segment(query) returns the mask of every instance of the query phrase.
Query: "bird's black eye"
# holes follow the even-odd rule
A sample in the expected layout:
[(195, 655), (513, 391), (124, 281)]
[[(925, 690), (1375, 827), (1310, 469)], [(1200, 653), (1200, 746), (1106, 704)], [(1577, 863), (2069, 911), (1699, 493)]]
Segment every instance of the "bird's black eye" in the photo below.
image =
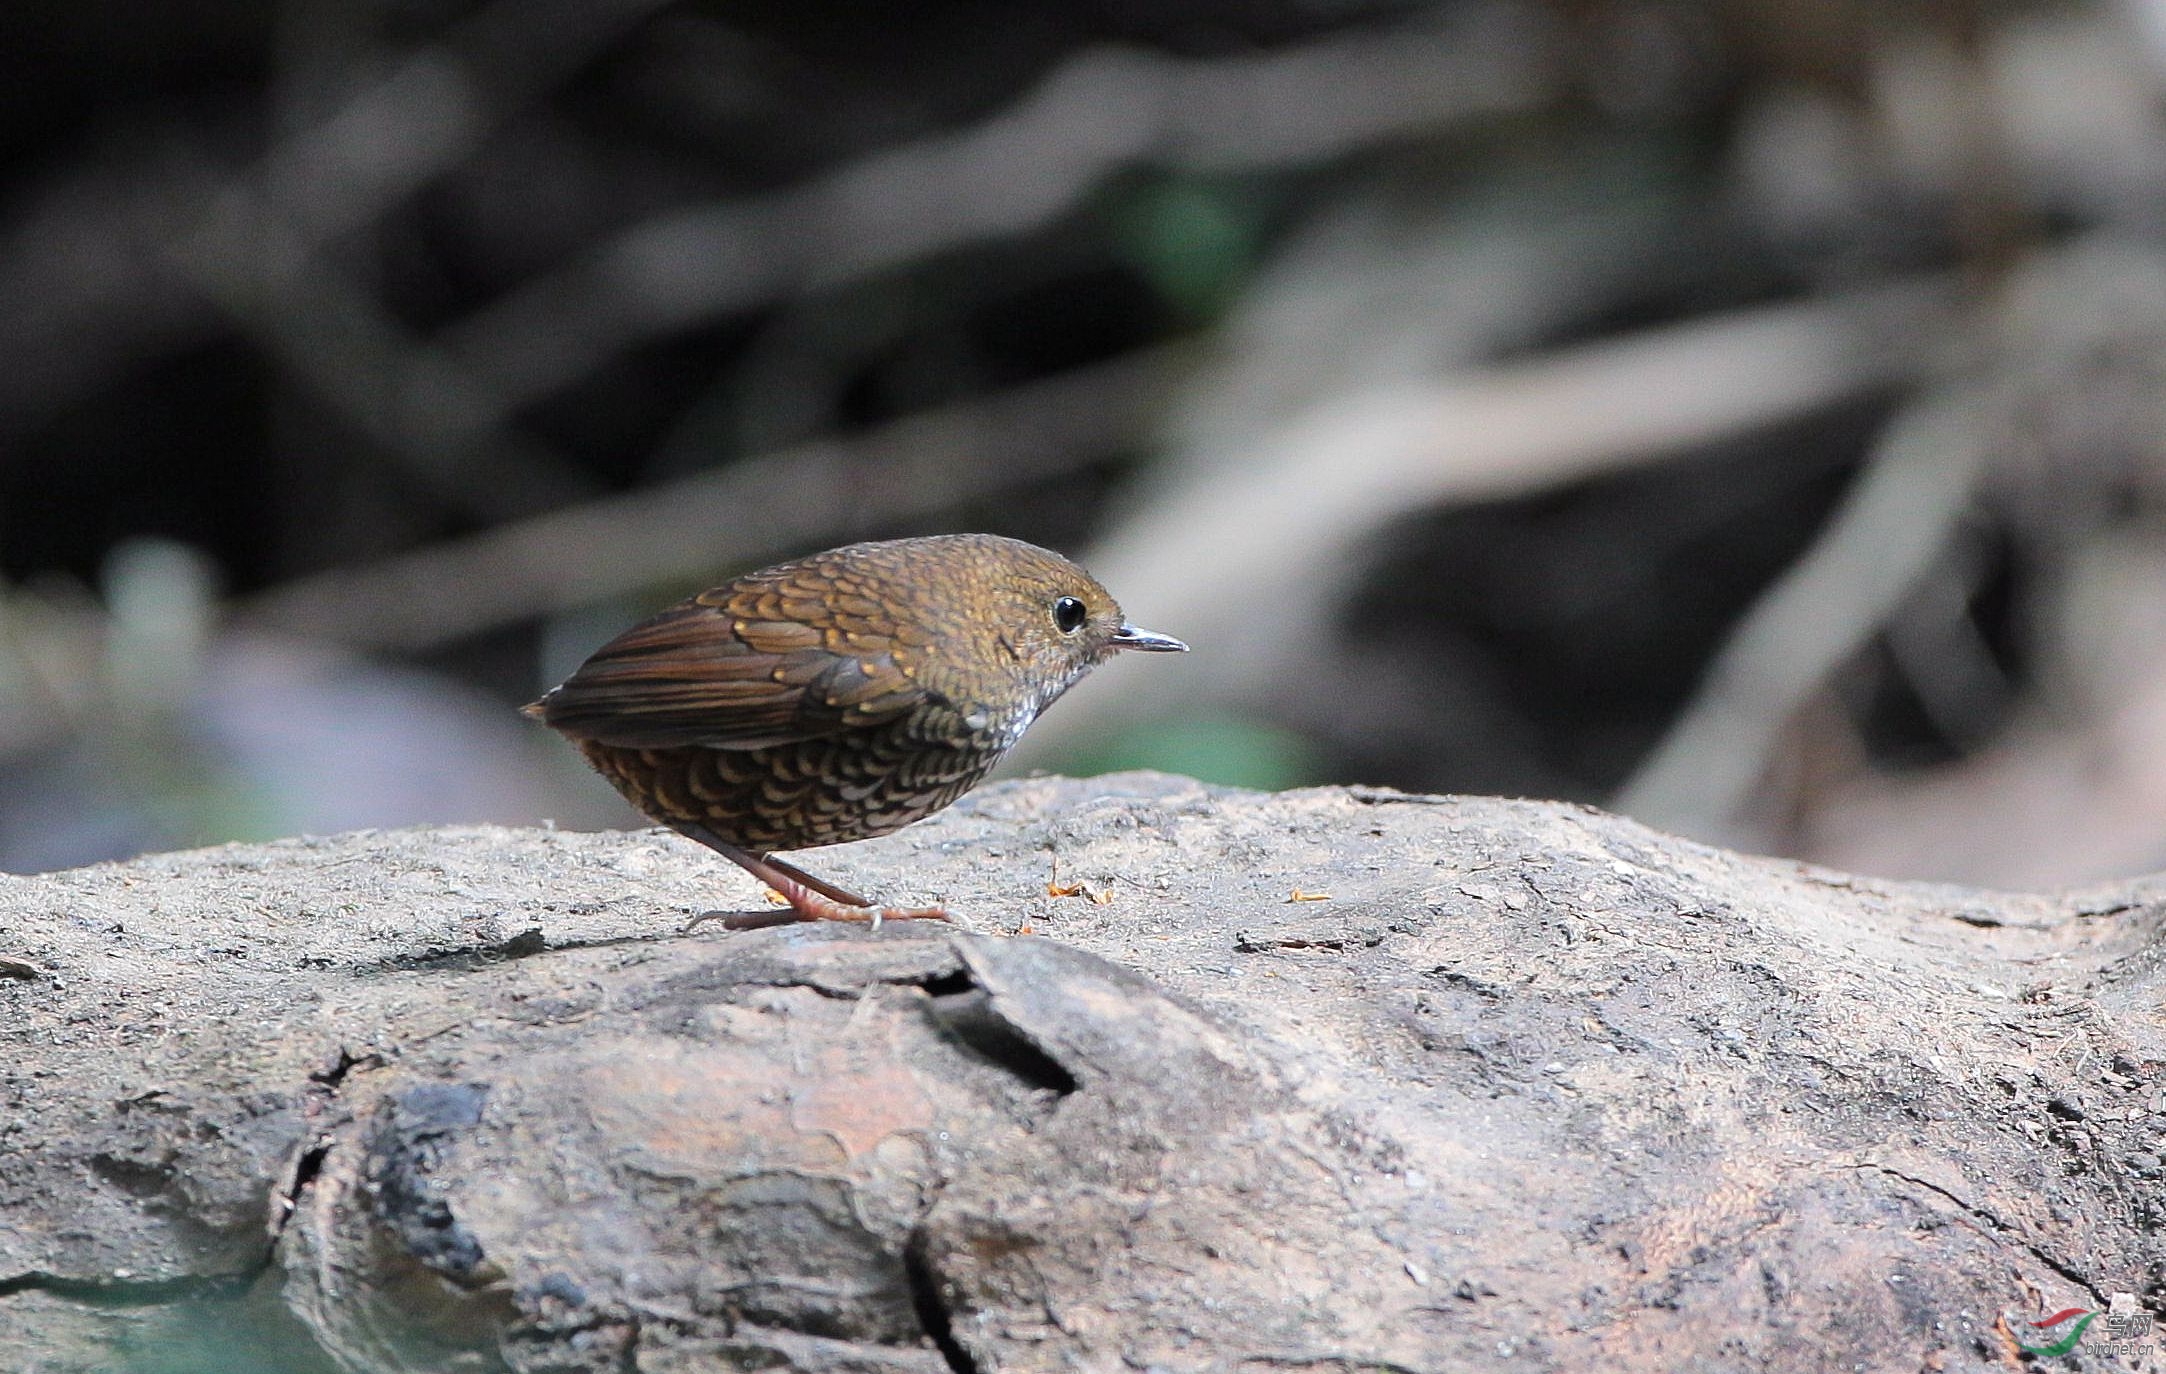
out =
[(1087, 617), (1087, 609), (1082, 601), (1072, 596), (1064, 596), (1057, 599), (1052, 605), (1052, 615), (1057, 628), (1064, 634), (1074, 634), (1083, 627)]

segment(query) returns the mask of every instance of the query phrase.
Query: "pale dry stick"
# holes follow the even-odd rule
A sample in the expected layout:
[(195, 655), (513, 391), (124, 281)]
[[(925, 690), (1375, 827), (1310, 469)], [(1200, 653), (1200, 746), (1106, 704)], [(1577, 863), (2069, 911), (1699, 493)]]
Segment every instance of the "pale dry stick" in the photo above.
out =
[(1894, 421), (1876, 445), (1868, 464), (1819, 539), (1751, 609), (1719, 653), (1694, 698), (1616, 800), (1617, 809), (1642, 820), (1716, 842), (1732, 836), (1734, 825), (1774, 756), (1783, 732), (1808, 697), (1888, 620), (1922, 575), (1944, 556), (1969, 508), (1990, 456), (1987, 395), (1975, 384), (1953, 384), (1914, 403)]
[(2069, 712), (2059, 704), (2021, 707), (1992, 741), (1967, 758), (1934, 769), (1902, 774), (1860, 772), (1817, 795), (1806, 823), (1787, 839), (1801, 857), (1835, 868), (2021, 891), (2057, 890), (2110, 875), (2157, 870), (2166, 846), (2166, 646), (2151, 641), (2146, 655), (2117, 666), (2119, 693), (2104, 709)]
[(1705, 240), (1705, 219), (1686, 201), (1657, 193), (1620, 204), (1602, 191), (1604, 172), (1585, 161), (1536, 176), (1510, 169), (1413, 213), (1382, 185), (1359, 187), (1324, 207), (1277, 248), (1217, 337), (1217, 360), (1169, 422), (1165, 443), (1176, 467), (1246, 467), (1259, 440), (1340, 395), (1405, 382), (1425, 386), (1538, 338), (1565, 337), (1634, 300), (1650, 299), (1700, 275), (1704, 266), (1685, 245)]
[(1280, 668), (1291, 645), (1322, 642), (1366, 540), (1392, 518), (1414, 510), (1511, 498), (1665, 460), (1683, 450), (1824, 408), (1916, 375), (1955, 321), (1953, 287), (1936, 278), (1914, 279), (1846, 296), (1704, 318), (1451, 378), (1341, 395), (1263, 437), (1236, 461), (1193, 463), (1179, 484), (1158, 493), (1087, 557), (1127, 593), (1136, 616), (1179, 627), (1197, 648), (1195, 672), (1129, 675), (1124, 691), (1093, 694), (1048, 713), (1011, 758), (1017, 768), (1040, 766), (1066, 744), (1119, 724), (1241, 696)]
[(1145, 351), (969, 403), (906, 418), (863, 435), (793, 447), (671, 483), (534, 517), (361, 567), (313, 575), (239, 601), (230, 609), (237, 620), (367, 648), (408, 651), (671, 583), (712, 579), (728, 561), (746, 564), (828, 542), (848, 527), (928, 518), (951, 506), (1029, 486), (1100, 460), (1141, 435), (1186, 366), (1187, 351), (1169, 347)]
[(2008, 385), (2011, 377), (2045, 379), (2070, 377), (2123, 330), (2139, 341), (2154, 341), (2166, 290), (2157, 256), (2110, 238), (2094, 238), (2036, 258), (2005, 283), (1992, 316), (1996, 383), (1949, 384), (1913, 405), (1884, 433), (1862, 475), (1813, 548), (1762, 597), (1733, 633), (1690, 704), (1620, 796), (1618, 806), (1637, 817), (1713, 840), (1748, 838), (1734, 828), (1800, 705), (1891, 618), (1936, 563), (1945, 559), (1993, 458), (1996, 441), (2020, 437), (2024, 387)]

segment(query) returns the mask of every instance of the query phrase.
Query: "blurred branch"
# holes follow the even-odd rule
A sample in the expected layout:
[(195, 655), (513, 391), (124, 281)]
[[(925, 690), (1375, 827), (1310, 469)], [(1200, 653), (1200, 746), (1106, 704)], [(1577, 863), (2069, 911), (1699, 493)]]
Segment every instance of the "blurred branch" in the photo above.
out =
[(1028, 486), (1099, 460), (1141, 434), (1180, 370), (1186, 354), (1170, 348), (1144, 351), (985, 399), (910, 417), (857, 437), (809, 444), (733, 463), (726, 469), (533, 518), (365, 567), (315, 575), (242, 601), (231, 608), (238, 619), (359, 646), (404, 651), (666, 584), (707, 580), (731, 565), (830, 541), (843, 530), (929, 517), (951, 507)]
[(1216, 171), (1299, 163), (1458, 120), (1535, 106), (1554, 86), (1507, 11), (1481, 8), (1454, 27), (1332, 37), (1292, 51), (1206, 62), (1105, 50), (1076, 57), (1014, 107), (970, 129), (879, 154), (777, 195), (667, 215), (631, 230), (578, 267), (534, 284), (428, 342), (404, 326), (326, 250), (476, 151), (520, 106), (559, 82), (660, 0), (618, 0), (598, 7), (561, 0), (499, 0), (272, 146), (252, 172), (223, 176), (206, 167), (54, 197), (38, 238), (61, 241), (61, 252), (19, 253), (0, 272), (0, 296), (36, 307), (0, 313), (0, 350), (41, 361), (20, 386), (0, 378), (0, 406), (35, 417), (67, 404), (144, 355), (200, 340), (211, 325), (189, 294), (210, 302), (301, 383), (441, 496), (486, 520), (520, 515), (579, 499), (592, 485), (558, 457), (506, 430), (518, 409), (641, 341), (792, 290), (849, 280), (971, 241), (1023, 232), (1066, 213), (1116, 168), (1139, 161)]
[(1912, 377), (1954, 325), (1953, 290), (1940, 279), (1912, 280), (1849, 295), (1695, 320), (1449, 380), (1398, 384), (1330, 398), (1261, 440), (1242, 462), (1196, 468), (1119, 527), (1088, 561), (1140, 621), (1190, 639), (1209, 671), (1208, 686), (1180, 673), (1136, 674), (1123, 692), (1083, 694), (1046, 717), (1017, 750), (1015, 766), (1028, 768), (1091, 730), (1166, 712), (1206, 694), (1233, 695), (1281, 670), (1301, 653), (1327, 651), (1331, 611), (1359, 564), (1361, 543), (1392, 517), (1417, 509), (1511, 498), (1665, 458), (1678, 451), (1816, 410)]
[(2100, 537), (2087, 553), (2116, 585), (2110, 602), (2098, 607), (2097, 632), (2112, 637), (2113, 649), (2088, 665), (2101, 679), (2082, 701), (2030, 699), (2010, 728), (1973, 755), (1937, 768), (1896, 772), (1860, 766), (1817, 796), (1793, 845), (1811, 860), (1858, 871), (2035, 890), (2116, 873), (2156, 870), (2166, 859), (2166, 593), (2166, 531), (2153, 524)]
[(2020, 541), (2029, 594), (2017, 617), (2038, 627), (2027, 657), (2032, 697), (2063, 698), (2041, 715), (2079, 716), (2099, 709), (2077, 685), (2089, 670), (2114, 660), (2103, 644), (2054, 643), (2058, 632), (2105, 623), (2115, 649), (2132, 639), (2103, 607), (2144, 603), (2154, 582), (2138, 574), (2084, 613), (2041, 604), (2038, 588), (2056, 585), (2053, 568), (2081, 558), (2105, 529), (2151, 500), (2161, 462), (2159, 372), (2166, 332), (2166, 264), (2154, 249), (2095, 234), (2031, 258), (1999, 285), (1969, 332), (1982, 345), (1965, 381), (1914, 400), (1883, 435), (1865, 470), (1812, 549), (1768, 590), (1734, 630), (1693, 700), (1620, 795), (1617, 806), (1637, 817), (1722, 843), (1769, 841), (1738, 828), (1805, 702), (1873, 637), (1884, 633), (1921, 706), (1951, 740), (1975, 743), (1984, 724), (2009, 707), (2008, 687), (1970, 620), (1961, 535), (1966, 518), (1989, 512)]
[(1924, 573), (1885, 626), (1884, 641), (1897, 671), (1915, 696), (1930, 726), (1963, 753), (1974, 753), (1983, 747), (2018, 695), (2016, 685), (1995, 658), (1991, 645), (1968, 609), (1988, 573), (1986, 554), (1974, 529), (1958, 529), (1942, 551), (1937, 565)]
[(31, 203), (0, 247), (0, 355), (9, 361), (0, 371), (0, 427), (24, 431), (113, 383), (142, 358), (193, 347), (216, 331), (217, 316), (197, 294), (163, 270), (135, 232), (142, 189), (101, 168), (64, 182)]
[(1974, 387), (1960, 387), (1917, 401), (1892, 425), (1819, 541), (1754, 605), (1713, 663), (1698, 694), (1617, 798), (1616, 808), (1644, 821), (1715, 842), (1723, 839), (1762, 779), (1784, 733), (1803, 701), (1888, 622), (1920, 577), (1945, 555), (1974, 496), (1991, 454), (1982, 398)]
[(1469, 118), (1531, 110), (1556, 93), (1538, 45), (1507, 12), (1481, 6), (1454, 26), (1336, 36), (1288, 51), (1204, 61), (1101, 48), (1070, 59), (1020, 102), (976, 126), (868, 157), (822, 178), (766, 196), (680, 211), (638, 225), (563, 273), (540, 279), (446, 330), (439, 340), (511, 410), (576, 379), (633, 345), (795, 291), (853, 280), (968, 243), (1025, 233), (1066, 214), (1110, 173), (1138, 162), (1215, 172), (1301, 164)]
[(592, 495), (596, 485), (566, 460), (501, 428), (503, 412), (461, 366), (394, 319), (379, 301), (333, 266), (271, 205), (237, 182), (225, 188), (199, 218), (194, 232), (176, 238), (163, 249), (168, 261), (305, 390), (345, 418), (434, 493), (469, 514), (487, 519), (513, 518)]
[(1271, 263), (1254, 277), (1223, 335), (1222, 358), (1179, 409), (1170, 438), (1177, 465), (1246, 465), (1260, 444), (1333, 399), (1401, 382), (1421, 389), (1497, 355), (1597, 329), (1636, 301), (1659, 297), (1700, 279), (1717, 225), (1679, 196), (1663, 162), (1604, 148), (1511, 165), (1472, 178), (1439, 202), (1410, 205), (1389, 174), (1347, 186), (1275, 247)]
[(591, 495), (594, 484), (567, 461), (504, 430), (510, 410), (453, 358), (403, 326), (379, 301), (340, 271), (326, 249), (461, 161), (522, 106), (578, 71), (599, 49), (665, 0), (615, 0), (599, 5), (560, 0), (498, 0), (351, 96), (331, 115), (274, 144), (255, 174), (222, 184), (206, 169), (182, 181), (202, 202), (192, 230), (166, 241), (146, 231), (171, 263), (318, 399), (336, 409), (442, 497), (484, 519), (510, 518)]
[(518, 109), (571, 75), (631, 24), (666, 0), (497, 0), (335, 105), (332, 113), (273, 144), (252, 172), (226, 175), (201, 162), (123, 181), (98, 173), (52, 192), (0, 260), (0, 304), (21, 301), (24, 308), (0, 310), (0, 354), (36, 360), (0, 377), (0, 407), (34, 420), (100, 385), (142, 354), (191, 344), (208, 332), (209, 317), (188, 298), (193, 293), (236, 322), (285, 367), (437, 491), (484, 518), (520, 513), (575, 498), (591, 488), (567, 463), (499, 431), (509, 413), (451, 358), (416, 336), (330, 261), (327, 249), (467, 158)]
[(399, 60), (385, 75), (362, 85), (327, 117), (299, 130), (271, 147), (252, 180), (311, 248), (374, 222), (382, 213), (446, 171), (465, 162), (514, 114), (572, 77), (643, 17), (665, 6), (669, 0), (497, 0), (445, 30), (440, 39)]

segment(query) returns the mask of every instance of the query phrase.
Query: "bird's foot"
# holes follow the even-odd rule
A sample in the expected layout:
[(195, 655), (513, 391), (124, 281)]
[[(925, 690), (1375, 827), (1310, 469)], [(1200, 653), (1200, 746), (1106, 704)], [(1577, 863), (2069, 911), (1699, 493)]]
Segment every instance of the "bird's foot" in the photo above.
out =
[(807, 921), (835, 921), (867, 923), (876, 931), (887, 920), (952, 920), (948, 912), (939, 906), (904, 908), (875, 903), (770, 855), (761, 855), (745, 866), (777, 893), (798, 918)]
[(953, 920), (948, 911), (938, 906), (903, 908), (874, 903), (769, 854), (756, 854), (723, 840), (704, 827), (688, 824), (677, 827), (685, 834), (719, 852), (751, 873), (781, 898), (784, 908), (768, 912), (706, 912), (685, 927), (687, 932), (708, 919), (719, 920), (728, 930), (758, 929), (804, 921), (837, 921), (869, 924), (874, 930), (890, 920)]
[(837, 901), (821, 894), (808, 892), (801, 894), (783, 892), (789, 904), (787, 917), (781, 910), (774, 913), (749, 913), (751, 924), (742, 925), (726, 920), (732, 928), (755, 928), (759, 925), (782, 923), (787, 920), (865, 923), (877, 931), (886, 921), (929, 920), (951, 921), (953, 917), (942, 907), (904, 908), (871, 903), (859, 904)]
[(752, 930), (805, 922), (828, 921), (863, 923), (877, 930), (887, 921), (918, 920), (952, 921), (951, 915), (942, 907), (903, 908), (874, 904), (849, 904), (807, 892), (804, 898), (772, 911), (738, 912), (709, 911), (696, 917), (684, 927), (687, 933), (706, 920), (716, 920), (729, 930)]

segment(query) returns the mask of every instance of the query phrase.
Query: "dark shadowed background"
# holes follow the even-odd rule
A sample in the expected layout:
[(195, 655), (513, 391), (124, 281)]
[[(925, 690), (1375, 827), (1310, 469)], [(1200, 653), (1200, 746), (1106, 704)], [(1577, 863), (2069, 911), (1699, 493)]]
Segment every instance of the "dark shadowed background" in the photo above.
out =
[(0, 864), (30, 871), (215, 840), (436, 820), (632, 822), (562, 744), (512, 712), (620, 627), (675, 597), (777, 557), (860, 538), (985, 528), (1083, 557), (1141, 623), (1192, 641), (1187, 659), (1111, 664), (1043, 721), (1012, 768), (1156, 767), (1263, 787), (1338, 780), (1588, 799), (1709, 839), (1876, 872), (2030, 886), (2166, 866), (2166, 2), (1926, 0), (1262, 0), (871, 6), (599, 0), (183, 0), (157, 5), (21, 0), (0, 23)]

